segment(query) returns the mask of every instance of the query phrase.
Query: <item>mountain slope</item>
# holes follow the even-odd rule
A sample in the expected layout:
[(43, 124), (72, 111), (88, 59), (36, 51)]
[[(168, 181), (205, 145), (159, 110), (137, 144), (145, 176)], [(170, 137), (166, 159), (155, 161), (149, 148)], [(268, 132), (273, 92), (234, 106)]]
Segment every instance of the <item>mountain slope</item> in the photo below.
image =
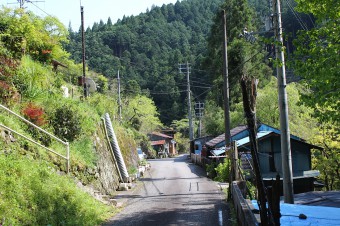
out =
[[(205, 73), (197, 70), (203, 58), (206, 54), (207, 39), (213, 19), (223, 0), (187, 0), (174, 4), (164, 5), (160, 7), (154, 7), (149, 11), (136, 16), (125, 17), (113, 25), (110, 19), (105, 24), (102, 20), (86, 30), (86, 55), (89, 68), (101, 73), (110, 78), (116, 77), (119, 69), (126, 92), (134, 92), (140, 88), (148, 91), (154, 100), (159, 110), (163, 123), (170, 124), (174, 120), (183, 118), (186, 114), (186, 75), (178, 73), (178, 64), (189, 62), (191, 67), (192, 93), (198, 95), (207, 89), (200, 88), (210, 82)], [(66, 47), (67, 51), (71, 53), (74, 59), (80, 62), (81, 58), (81, 33), (70, 31), (71, 42)]]

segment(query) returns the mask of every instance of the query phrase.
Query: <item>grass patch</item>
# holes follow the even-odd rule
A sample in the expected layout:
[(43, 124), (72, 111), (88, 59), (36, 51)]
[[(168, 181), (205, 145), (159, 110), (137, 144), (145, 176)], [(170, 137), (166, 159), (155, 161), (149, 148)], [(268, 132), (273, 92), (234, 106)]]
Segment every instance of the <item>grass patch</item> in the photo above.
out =
[(106, 219), (114, 214), (116, 210), (113, 207), (107, 206), (97, 201), (86, 193), (82, 191), (75, 185), (74, 181), (66, 176), (59, 176), (51, 165), (43, 161), (38, 161), (30, 160), (26, 157), (12, 154), (8, 155), (1, 153), (0, 158), (0, 224), (4, 226), (7, 225), (97, 225), (101, 223)]

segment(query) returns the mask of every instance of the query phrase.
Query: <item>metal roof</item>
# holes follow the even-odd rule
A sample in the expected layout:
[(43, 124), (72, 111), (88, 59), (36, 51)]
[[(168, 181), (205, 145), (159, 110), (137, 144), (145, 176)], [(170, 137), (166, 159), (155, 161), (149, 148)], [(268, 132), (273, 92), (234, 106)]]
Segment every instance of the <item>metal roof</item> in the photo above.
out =
[[(225, 135), (224, 133), (215, 138), (207, 142), (206, 145), (210, 147), (213, 147), (218, 144), (224, 141), (225, 141)], [(239, 133), (247, 129), (247, 126), (243, 125), (239, 126), (238, 126), (230, 130), (231, 136), (234, 136)]]
[(161, 145), (165, 144), (165, 140), (159, 140), (157, 141), (151, 141), (151, 145), (154, 146)]
[[(249, 143), (249, 136), (246, 137), (236, 141), (237, 147), (239, 147)], [(259, 139), (271, 133), (275, 133), (271, 131), (259, 131), (257, 134), (257, 138)]]
[[(240, 145), (237, 146), (241, 146), (247, 143), (249, 143), (249, 137), (248, 139), (249, 134), (247, 128), (247, 126), (243, 125), (234, 128), (230, 131), (231, 133), (231, 140), (233, 141), (237, 140)], [(272, 135), (272, 133), (274, 133), (280, 135), (280, 130), (265, 124), (261, 124), (258, 128), (258, 138), (261, 138), (267, 135)], [(225, 146), (225, 134), (222, 134), (217, 137), (207, 142), (206, 145), (211, 148), (215, 148)], [(301, 142), (308, 145), (313, 148), (318, 149), (323, 149), (319, 147), (311, 144), (306, 143), (303, 139), (294, 135), (290, 134), (290, 138), (298, 142)]]
[[(315, 206), (308, 205), (290, 204), (280, 202), (280, 211), (281, 215), (280, 220), (280, 225), (285, 226), (301, 225), (302, 226), (326, 226), (330, 225), (334, 226), (335, 225), (340, 226), (340, 219), (339, 208), (320, 206), (315, 205)], [(258, 205), (256, 200), (252, 200), (252, 203), (255, 208), (258, 209)], [(303, 214), (308, 217), (305, 219), (299, 218), (299, 214)]]
[[(277, 136), (281, 135), (275, 131), (261, 131), (257, 132), (257, 140), (264, 139), (268, 136), (279, 135)], [(302, 144), (307, 145), (312, 148), (318, 149), (322, 149), (322, 148), (305, 142), (304, 140), (295, 136), (291, 135), (291, 140), (295, 140), (297, 142), (304, 143)], [(241, 147), (249, 144), (249, 136), (248, 136), (236, 141), (237, 145), (237, 147)]]
[[(320, 174), (319, 170), (307, 170), (303, 171), (293, 171), (293, 179), (311, 178), (314, 178), (320, 175)], [(272, 181), (270, 180), (275, 180), (277, 173), (278, 172), (270, 172), (268, 173), (262, 173), (263, 180), (267, 180)], [(283, 179), (283, 175), (281, 173), (280, 178), (281, 181)]]
[(320, 206), (324, 206), (340, 208), (340, 191), (312, 191), (310, 192), (302, 193), (298, 194), (294, 194), (294, 203), (297, 204), (303, 205)]
[(170, 139), (173, 139), (173, 137), (169, 136), (168, 135), (157, 132), (153, 132), (150, 134), (157, 136)]
[(212, 150), (211, 149), (211, 154), (215, 155), (213, 156), (218, 156), (225, 153), (226, 151), (225, 152), (225, 147), (221, 147), (223, 148)]

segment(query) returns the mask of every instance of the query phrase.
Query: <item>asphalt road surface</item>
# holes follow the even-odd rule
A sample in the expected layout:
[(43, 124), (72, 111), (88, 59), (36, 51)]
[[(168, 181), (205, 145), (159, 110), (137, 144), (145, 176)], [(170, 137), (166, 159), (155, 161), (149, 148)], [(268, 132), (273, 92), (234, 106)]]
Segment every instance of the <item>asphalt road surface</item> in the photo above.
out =
[(225, 196), (217, 184), (217, 183), (207, 178), (204, 170), (198, 166), (190, 163), (187, 155), (183, 155), (175, 158), (150, 160), (151, 168), (141, 180), (140, 188), (132, 194), (126, 196), (128, 202), (123, 210), (105, 225), (130, 226), (134, 226), (143, 225), (148, 226), (183, 225), (203, 225), (214, 226), (231, 225), (229, 219), (230, 218), (228, 205), (225, 200)]

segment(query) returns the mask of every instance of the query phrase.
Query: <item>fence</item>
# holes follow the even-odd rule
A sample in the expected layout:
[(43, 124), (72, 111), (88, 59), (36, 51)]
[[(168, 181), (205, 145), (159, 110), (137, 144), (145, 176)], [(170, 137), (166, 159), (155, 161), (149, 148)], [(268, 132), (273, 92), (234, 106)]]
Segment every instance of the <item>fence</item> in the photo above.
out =
[(46, 134), (57, 141), (64, 145), (65, 145), (66, 151), (66, 156), (62, 155), (51, 149), (35, 141), (28, 137), (17, 132), (2, 124), (0, 124), (0, 127), (2, 127), (7, 130), (10, 131), (27, 140), (50, 152), (66, 160), (67, 161), (66, 166), (67, 173), (69, 173), (70, 169), (70, 154), (69, 143), (63, 141), (54, 135), (37, 126), (11, 110), (0, 104), (0, 108), (4, 109), (5, 110), (11, 114), (17, 117), (26, 123), (32, 126), (42, 132)]
[(245, 181), (233, 181), (231, 186), (231, 190), (232, 198), (238, 221), (238, 225), (244, 226), (248, 226), (252, 225), (256, 226), (260, 225), (259, 215), (257, 213), (257, 215), (252, 212), (255, 208), (251, 207), (252, 204), (247, 201), (244, 197), (244, 192), (240, 191), (245, 189), (240, 188), (245, 186)]

